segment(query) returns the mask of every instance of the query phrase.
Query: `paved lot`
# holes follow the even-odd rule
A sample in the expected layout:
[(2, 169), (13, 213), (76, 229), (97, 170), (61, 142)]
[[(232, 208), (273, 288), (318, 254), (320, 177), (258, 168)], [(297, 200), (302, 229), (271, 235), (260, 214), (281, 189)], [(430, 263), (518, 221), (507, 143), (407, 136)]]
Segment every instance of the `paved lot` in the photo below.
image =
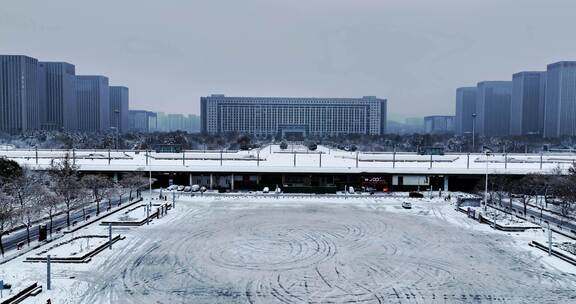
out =
[(429, 216), (434, 210), (416, 208), (411, 211), (383, 209), (366, 199), (359, 203), (349, 200), (344, 203), (254, 202), (238, 200), (197, 201), (181, 202), (170, 217), (151, 226), (126, 230), (127, 240), (119, 243), (111, 253), (96, 259), (84, 270), (56, 270), (56, 275), (67, 276), (72, 273), (75, 277), (72, 287), (83, 287), (70, 294), (69, 303), (332, 303), (573, 303), (576, 299), (576, 278), (572, 275), (546, 267), (530, 252), (517, 248), (507, 235), (481, 232), (450, 224), (441, 217)]

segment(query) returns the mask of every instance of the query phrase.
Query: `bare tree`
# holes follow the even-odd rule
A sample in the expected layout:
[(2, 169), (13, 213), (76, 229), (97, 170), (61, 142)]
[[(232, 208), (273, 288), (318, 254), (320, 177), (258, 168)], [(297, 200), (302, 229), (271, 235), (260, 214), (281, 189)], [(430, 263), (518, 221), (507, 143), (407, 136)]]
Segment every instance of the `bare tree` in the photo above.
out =
[(17, 205), (16, 213), (21, 224), (26, 228), (27, 234), (27, 244), (30, 245), (31, 240), (30, 233), (30, 229), (34, 220), (37, 218), (41, 211), (40, 202), (42, 198), (42, 180), (40, 175), (31, 171), (29, 168), (23, 168), (21, 174), (13, 179), (7, 186), (9, 193), (13, 196), (16, 201)]
[(90, 191), (93, 198), (96, 204), (96, 215), (99, 215), (100, 211), (100, 203), (104, 197), (105, 190), (111, 186), (111, 182), (109, 178), (103, 175), (87, 175), (81, 178), (81, 182), (84, 188), (88, 189)]
[(119, 204), (120, 204), (122, 193), (123, 195), (123, 190), (121, 186), (117, 183), (110, 182), (103, 190), (103, 196), (107, 199), (108, 203), (108, 209), (109, 211), (112, 207), (112, 201), (113, 203), (115, 197), (119, 195)]
[(148, 178), (144, 177), (142, 173), (134, 172), (128, 174), (121, 179), (120, 183), (124, 188), (129, 189), (129, 199), (132, 200), (132, 195), (135, 190), (137, 192), (137, 196), (140, 196), (139, 189), (140, 189), (148, 184)]
[(53, 230), (53, 218), (54, 216), (61, 204), (61, 200), (60, 199), (55, 193), (45, 189), (44, 191), (45, 193), (44, 198), (42, 202), (42, 206), (44, 211), (48, 215), (50, 223), (50, 227), (49, 230), (50, 236), (52, 236)]
[(62, 161), (53, 163), (49, 171), (51, 179), (49, 186), (50, 191), (54, 193), (64, 204), (67, 217), (67, 226), (70, 227), (70, 212), (77, 207), (77, 205), (85, 199), (86, 193), (84, 192), (78, 177), (77, 166), (72, 163), (68, 155), (67, 154)]
[(5, 232), (9, 231), (13, 226), (15, 222), (14, 205), (14, 201), (13, 197), (7, 194), (2, 187), (0, 190), (0, 252), (4, 257), (5, 252), (3, 243), (2, 238)]

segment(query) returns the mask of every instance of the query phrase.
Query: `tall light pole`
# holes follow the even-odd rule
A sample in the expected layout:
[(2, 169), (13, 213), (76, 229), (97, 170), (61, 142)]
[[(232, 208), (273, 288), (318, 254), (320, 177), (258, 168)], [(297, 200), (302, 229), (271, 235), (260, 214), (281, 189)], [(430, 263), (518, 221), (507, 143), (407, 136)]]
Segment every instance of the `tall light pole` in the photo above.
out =
[(475, 113), (473, 113), (472, 116), (472, 152), (475, 152), (475, 127), (477, 114)]
[(120, 111), (117, 109), (115, 109), (114, 112), (116, 115), (116, 150), (118, 150), (119, 144), (119, 138), (120, 120)]
[(485, 182), (485, 189), (484, 206), (484, 210), (486, 213), (487, 209), (488, 191), (488, 162), (489, 152), (487, 149), (485, 152), (486, 169)]

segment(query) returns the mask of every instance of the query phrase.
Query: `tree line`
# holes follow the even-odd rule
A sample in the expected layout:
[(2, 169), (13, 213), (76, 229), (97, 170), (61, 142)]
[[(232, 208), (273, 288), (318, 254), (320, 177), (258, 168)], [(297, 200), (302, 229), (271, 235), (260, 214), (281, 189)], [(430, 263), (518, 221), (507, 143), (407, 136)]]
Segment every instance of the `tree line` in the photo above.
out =
[[(539, 208), (541, 213), (546, 209), (551, 209), (550, 206), (555, 206), (561, 215), (565, 217), (571, 217), (576, 209), (576, 167), (573, 165), (565, 175), (559, 168), (550, 174), (528, 174), (521, 177), (515, 177), (507, 175), (491, 176), (488, 180), (488, 200), (489, 202), (511, 210), (513, 201), (519, 201), (522, 205), (522, 214), (526, 216), (527, 208), (531, 204)], [(476, 192), (481, 195), (484, 195), (485, 187), (485, 179), (481, 179), (476, 186)]]
[[(0, 252), (3, 256), (5, 252), (2, 236), (14, 229), (26, 229), (28, 246), (31, 241), (30, 230), (36, 222), (47, 220), (48, 233), (52, 236), (54, 217), (58, 214), (66, 215), (66, 224), (68, 228), (72, 225), (70, 215), (72, 211), (81, 209), (83, 213), (83, 220), (87, 219), (86, 208), (93, 204), (97, 216), (105, 209), (111, 209), (113, 201), (117, 199), (120, 205), (123, 197), (131, 200), (140, 194), (140, 189), (148, 185), (148, 179), (141, 173), (137, 172), (125, 175), (121, 180), (115, 181), (107, 175), (80, 175), (77, 167), (67, 155), (60, 161), (53, 162), (47, 171), (34, 171), (26, 167), (21, 167), (17, 162), (0, 157)], [(107, 202), (107, 206), (102, 206), (102, 202)]]

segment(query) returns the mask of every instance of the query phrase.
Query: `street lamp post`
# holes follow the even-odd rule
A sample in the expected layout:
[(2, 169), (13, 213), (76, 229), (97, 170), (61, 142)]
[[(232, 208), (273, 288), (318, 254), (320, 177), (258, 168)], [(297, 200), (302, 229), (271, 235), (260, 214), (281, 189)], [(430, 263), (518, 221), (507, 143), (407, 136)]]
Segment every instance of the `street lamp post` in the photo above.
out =
[(116, 115), (116, 145), (115, 149), (118, 150), (119, 144), (119, 138), (120, 120), (120, 111), (117, 109), (113, 111)]
[(485, 158), (486, 166), (485, 185), (485, 189), (484, 206), (484, 210), (486, 213), (487, 209), (488, 191), (488, 160), (489, 152), (487, 151), (485, 152), (486, 160)]
[(473, 113), (472, 116), (472, 152), (476, 151), (475, 150), (475, 127), (477, 114), (475, 113)]

